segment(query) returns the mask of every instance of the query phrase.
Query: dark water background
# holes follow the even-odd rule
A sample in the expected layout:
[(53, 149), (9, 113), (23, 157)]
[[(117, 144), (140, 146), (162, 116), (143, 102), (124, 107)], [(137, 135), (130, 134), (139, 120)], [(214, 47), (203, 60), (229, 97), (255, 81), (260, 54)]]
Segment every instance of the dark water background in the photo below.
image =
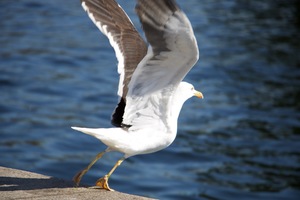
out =
[[(185, 104), (179, 119), (179, 126), (177, 139), (170, 147), (160, 152), (149, 155), (136, 156), (129, 159), (114, 173), (110, 181), (111, 187), (123, 192), (163, 199), (295, 199), (300, 196), (300, 76), (299, 3), (295, 0), (200, 0), (180, 0), (180, 4), (191, 20), (199, 44), (200, 60), (185, 79), (205, 94), (205, 100), (191, 99)], [(87, 165), (97, 152), (102, 151), (105, 147), (98, 140), (70, 129), (74, 125), (90, 127), (110, 127), (110, 116), (117, 99), (116, 94), (118, 78), (114, 53), (107, 40), (91, 22), (77, 0), (52, 1), (28, 0), (0, 0), (0, 165), (33, 171), (70, 180), (75, 173)], [(112, 153), (105, 156), (83, 179), (83, 183), (92, 185), (100, 177), (104, 175), (121, 155), (117, 153)], [(135, 24), (139, 27), (138, 20), (133, 10), (135, 2), (122, 0), (121, 3), (129, 14)]]

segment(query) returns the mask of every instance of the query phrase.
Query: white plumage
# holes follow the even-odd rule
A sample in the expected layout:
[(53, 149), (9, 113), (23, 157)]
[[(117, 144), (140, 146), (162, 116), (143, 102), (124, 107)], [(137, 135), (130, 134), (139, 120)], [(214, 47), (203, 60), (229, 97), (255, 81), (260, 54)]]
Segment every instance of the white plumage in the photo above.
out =
[(118, 128), (89, 128), (71, 127), (74, 129), (95, 137), (109, 147), (94, 159), (89, 166), (74, 177), (74, 181), (78, 185), (82, 177), (89, 169), (105, 152), (116, 151), (124, 153), (124, 157), (120, 159), (111, 171), (105, 176), (97, 181), (95, 184), (110, 191), (107, 180), (124, 159), (134, 155), (152, 153), (168, 147), (175, 140), (177, 129), (177, 120), (183, 103), (192, 96), (203, 98), (202, 93), (196, 91), (192, 85), (181, 81), (198, 60), (199, 53), (196, 40), (189, 20), (176, 4), (174, 0), (138, 0), (136, 10), (142, 24), (149, 45), (147, 53), (145, 43), (133, 26), (129, 18), (115, 0), (82, 0), (82, 5), (92, 20), (100, 30), (104, 34), (109, 38), (110, 43), (114, 49), (119, 62), (118, 69), (120, 76), (119, 91), (120, 101), (112, 117), (112, 123)]

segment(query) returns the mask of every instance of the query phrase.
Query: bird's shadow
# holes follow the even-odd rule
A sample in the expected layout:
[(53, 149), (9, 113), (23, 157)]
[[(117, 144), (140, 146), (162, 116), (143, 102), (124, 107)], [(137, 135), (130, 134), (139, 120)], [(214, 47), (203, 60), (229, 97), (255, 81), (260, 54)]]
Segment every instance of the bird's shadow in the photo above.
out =
[(56, 188), (70, 188), (74, 187), (74, 185), (71, 181), (67, 181), (60, 179), (51, 177), (47, 178), (29, 178), (9, 177), (2, 177), (4, 176), (0, 177), (0, 191), (6, 191), (27, 190), (43, 189)]

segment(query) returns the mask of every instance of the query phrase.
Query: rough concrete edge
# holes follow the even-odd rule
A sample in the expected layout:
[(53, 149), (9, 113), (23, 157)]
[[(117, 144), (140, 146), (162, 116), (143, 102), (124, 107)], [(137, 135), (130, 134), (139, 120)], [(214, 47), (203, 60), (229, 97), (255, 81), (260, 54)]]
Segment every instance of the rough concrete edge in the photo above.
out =
[(81, 187), (76, 188), (73, 186), (73, 182), (32, 172), (22, 170), (3, 167), (0, 166), (0, 197), (6, 199), (19, 199), (23, 198), (38, 199), (58, 199), (62, 198), (67, 199), (89, 199), (97, 197), (103, 199), (127, 199), (146, 200), (152, 198), (143, 197), (135, 195), (128, 194), (115, 191), (113, 192), (107, 191), (100, 189)]

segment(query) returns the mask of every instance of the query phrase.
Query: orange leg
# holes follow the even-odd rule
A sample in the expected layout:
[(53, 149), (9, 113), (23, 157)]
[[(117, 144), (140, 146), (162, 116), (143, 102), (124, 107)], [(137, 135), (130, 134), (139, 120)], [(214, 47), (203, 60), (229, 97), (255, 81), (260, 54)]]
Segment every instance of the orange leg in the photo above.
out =
[(117, 162), (108, 174), (101, 178), (96, 181), (96, 185), (100, 187), (101, 188), (105, 189), (109, 191), (115, 191), (109, 187), (108, 182), (109, 177), (110, 177), (117, 167), (121, 165), (121, 164), (125, 159), (126, 158), (121, 158), (121, 159), (117, 161)]
[(75, 182), (76, 186), (77, 187), (78, 187), (80, 182), (82, 178), (89, 170), (103, 155), (108, 151), (106, 150), (102, 152), (97, 154), (96, 156), (88, 166), (84, 169), (78, 173), (73, 177), (73, 181)]

